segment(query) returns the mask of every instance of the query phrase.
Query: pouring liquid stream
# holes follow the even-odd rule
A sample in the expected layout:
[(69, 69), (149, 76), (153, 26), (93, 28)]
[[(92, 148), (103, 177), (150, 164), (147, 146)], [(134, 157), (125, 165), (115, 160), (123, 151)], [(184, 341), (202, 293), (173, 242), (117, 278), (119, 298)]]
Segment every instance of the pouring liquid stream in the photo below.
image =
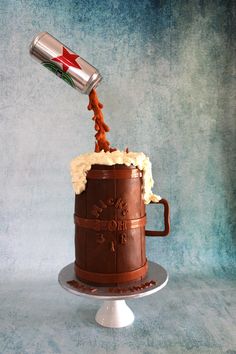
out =
[(104, 118), (102, 111), (103, 105), (99, 100), (96, 92), (95, 89), (92, 89), (89, 95), (89, 99), (88, 110), (92, 110), (94, 113), (93, 119), (95, 123), (95, 129), (97, 133), (95, 135), (96, 140), (95, 145), (95, 152), (99, 152), (103, 150), (106, 152), (108, 151), (111, 152), (116, 150), (115, 148), (111, 148), (110, 146), (110, 142), (108, 141), (106, 137), (106, 133), (110, 131), (110, 130), (109, 126), (105, 123)]

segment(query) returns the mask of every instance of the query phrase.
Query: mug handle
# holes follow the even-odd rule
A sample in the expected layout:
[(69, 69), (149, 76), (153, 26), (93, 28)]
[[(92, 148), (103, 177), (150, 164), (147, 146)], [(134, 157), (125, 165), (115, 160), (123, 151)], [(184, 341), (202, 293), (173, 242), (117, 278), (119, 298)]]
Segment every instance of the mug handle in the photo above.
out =
[(163, 231), (157, 231), (145, 230), (145, 235), (148, 236), (161, 236), (163, 237), (168, 235), (170, 231), (170, 218), (169, 205), (167, 200), (165, 199), (161, 199), (158, 203), (154, 202), (149, 203), (152, 204), (163, 204), (164, 206), (164, 225), (165, 227)]

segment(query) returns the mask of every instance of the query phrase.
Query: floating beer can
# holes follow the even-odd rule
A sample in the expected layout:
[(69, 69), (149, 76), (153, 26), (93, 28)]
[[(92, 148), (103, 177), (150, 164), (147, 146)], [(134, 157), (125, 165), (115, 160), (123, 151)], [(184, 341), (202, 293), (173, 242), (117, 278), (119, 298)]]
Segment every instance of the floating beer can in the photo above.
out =
[(85, 94), (89, 94), (92, 89), (96, 87), (101, 80), (102, 77), (98, 70), (77, 54), (72, 51), (47, 32), (41, 32), (32, 41), (30, 47), (30, 54), (45, 67), (57, 75), (74, 88)]

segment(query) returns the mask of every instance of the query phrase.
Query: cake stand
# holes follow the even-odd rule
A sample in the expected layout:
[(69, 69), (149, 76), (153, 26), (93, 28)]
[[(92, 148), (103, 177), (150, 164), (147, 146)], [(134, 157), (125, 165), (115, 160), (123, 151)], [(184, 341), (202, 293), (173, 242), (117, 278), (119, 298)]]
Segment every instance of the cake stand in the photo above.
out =
[(94, 299), (105, 300), (95, 316), (96, 322), (105, 327), (116, 328), (126, 327), (134, 322), (134, 315), (131, 309), (126, 304), (125, 300), (128, 299), (140, 298), (154, 293), (164, 288), (168, 281), (168, 273), (162, 266), (150, 261), (148, 263), (148, 272), (145, 278), (140, 281), (134, 282), (132, 284), (109, 287), (97, 287), (86, 284), (77, 279), (74, 273), (74, 263), (69, 264), (60, 271), (58, 278), (59, 283), (64, 289), (77, 296), (82, 296)]

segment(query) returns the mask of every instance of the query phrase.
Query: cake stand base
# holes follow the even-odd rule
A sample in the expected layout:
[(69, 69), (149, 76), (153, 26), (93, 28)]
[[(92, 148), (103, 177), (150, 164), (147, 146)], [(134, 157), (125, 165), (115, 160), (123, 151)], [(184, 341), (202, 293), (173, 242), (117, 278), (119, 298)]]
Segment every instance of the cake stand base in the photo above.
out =
[(116, 328), (126, 327), (127, 326), (133, 323), (134, 319), (134, 315), (132, 311), (127, 305), (125, 301), (126, 300), (106, 300), (108, 301), (104, 301), (102, 305), (98, 311), (95, 318), (96, 322), (105, 327)]
[(95, 319), (97, 323), (105, 327), (116, 328), (120, 328), (125, 327), (133, 323), (135, 317), (131, 309), (127, 305), (125, 301), (127, 299), (131, 299), (143, 297), (154, 293), (162, 289), (168, 283), (168, 273), (163, 267), (158, 264), (148, 261), (148, 272), (144, 279), (141, 280), (128, 285), (123, 285), (111, 287), (92, 287), (77, 279), (74, 272), (74, 264), (72, 263), (63, 268), (59, 273), (58, 280), (61, 286), (66, 290), (75, 295), (80, 296), (88, 297), (93, 299), (104, 300), (103, 304), (97, 312)]

